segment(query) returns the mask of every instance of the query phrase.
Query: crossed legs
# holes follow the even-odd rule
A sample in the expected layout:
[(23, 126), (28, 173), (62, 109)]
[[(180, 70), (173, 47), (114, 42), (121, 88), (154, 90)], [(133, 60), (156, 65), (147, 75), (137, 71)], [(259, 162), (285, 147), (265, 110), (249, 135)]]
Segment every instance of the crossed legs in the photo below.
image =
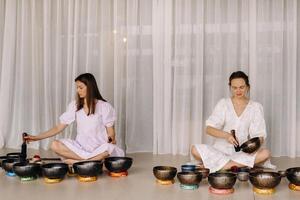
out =
[[(268, 149), (262, 148), (263, 149), (259, 149), (256, 155), (255, 160), (255, 164), (258, 164), (263, 162), (270, 158), (270, 151)], [(229, 162), (224, 165), (222, 169), (226, 170), (231, 168), (232, 166), (243, 167), (245, 166), (241, 164), (231, 160)], [(203, 162), (199, 153), (194, 145), (193, 145), (191, 149), (191, 153), (194, 157), (194, 158), (202, 163), (204, 163)]]
[[(51, 150), (53, 151), (60, 156), (61, 156), (66, 159), (63, 161), (68, 164), (73, 164), (73, 163), (81, 161), (86, 160), (82, 158), (69, 149), (69, 148), (59, 141), (58, 140), (54, 140), (51, 145)], [(106, 150), (105, 152), (99, 154), (94, 157), (87, 159), (88, 160), (101, 160), (109, 156), (109, 154)]]

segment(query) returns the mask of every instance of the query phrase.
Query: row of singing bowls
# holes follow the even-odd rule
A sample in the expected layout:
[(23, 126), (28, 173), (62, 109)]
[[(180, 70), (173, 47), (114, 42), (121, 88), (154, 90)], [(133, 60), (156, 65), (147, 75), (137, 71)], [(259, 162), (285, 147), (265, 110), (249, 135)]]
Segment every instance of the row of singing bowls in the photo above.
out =
[(102, 173), (103, 162), (101, 161), (84, 161), (80, 162), (77, 162), (73, 164), (74, 172), (80, 176), (85, 177), (92, 177), (96, 176), (101, 173)]
[(261, 143), (259, 137), (256, 137), (252, 138), (249, 140), (243, 143), (240, 147), (242, 151), (249, 154), (253, 153), (259, 149), (261, 145)]
[(177, 175), (177, 177), (181, 184), (188, 185), (197, 185), (201, 182), (202, 178), (202, 176), (200, 172), (178, 172)]
[(250, 173), (249, 177), (251, 184), (255, 187), (259, 189), (272, 189), (274, 188), (280, 183), (281, 179), (281, 175), (277, 172), (256, 172), (254, 173)]
[(237, 177), (238, 176), (234, 173), (228, 172), (216, 172), (214, 173), (210, 173), (208, 177), (208, 181), (211, 186), (216, 189), (231, 189), (234, 185), (236, 181)]

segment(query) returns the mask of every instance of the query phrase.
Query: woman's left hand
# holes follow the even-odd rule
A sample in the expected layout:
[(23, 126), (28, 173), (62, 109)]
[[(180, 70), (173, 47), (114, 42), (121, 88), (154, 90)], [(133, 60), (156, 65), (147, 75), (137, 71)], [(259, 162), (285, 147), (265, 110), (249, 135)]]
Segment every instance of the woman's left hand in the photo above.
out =
[(109, 136), (108, 139), (108, 143), (116, 144), (116, 141), (114, 136), (113, 138)]
[(113, 126), (111, 127), (106, 127), (107, 132), (108, 136), (108, 143), (116, 144), (115, 135), (114, 127)]

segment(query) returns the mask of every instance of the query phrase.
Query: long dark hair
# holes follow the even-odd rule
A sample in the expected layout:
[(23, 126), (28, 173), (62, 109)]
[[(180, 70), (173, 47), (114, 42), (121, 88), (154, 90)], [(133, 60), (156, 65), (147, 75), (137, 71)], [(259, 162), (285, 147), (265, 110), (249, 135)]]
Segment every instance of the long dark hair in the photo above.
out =
[[(79, 81), (83, 83), (87, 86), (87, 91), (86, 98), (88, 109), (88, 115), (90, 114), (94, 114), (95, 112), (96, 104), (96, 100), (101, 100), (106, 102), (106, 101), (102, 96), (99, 91), (95, 78), (92, 74), (88, 73), (85, 73), (80, 75), (75, 79), (75, 83), (77, 81)], [(77, 94), (76, 102), (77, 104), (77, 111), (83, 108), (84, 104), (84, 98), (79, 98), (81, 97)]]
[(244, 72), (240, 71), (235, 71), (237, 72), (233, 72), (230, 76), (229, 81), (229, 86), (231, 86), (231, 82), (233, 79), (242, 78), (245, 82), (245, 83), (249, 88), (250, 86), (249, 79), (248, 77)]

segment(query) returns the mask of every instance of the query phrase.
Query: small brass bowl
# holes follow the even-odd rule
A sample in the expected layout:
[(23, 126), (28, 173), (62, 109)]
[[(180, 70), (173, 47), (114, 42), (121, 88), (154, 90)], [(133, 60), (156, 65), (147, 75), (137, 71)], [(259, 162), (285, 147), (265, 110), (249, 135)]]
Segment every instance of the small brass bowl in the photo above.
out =
[(200, 168), (195, 170), (196, 172), (200, 172), (202, 176), (202, 180), (203, 179), (207, 178), (210, 172), (210, 169), (208, 168)]
[(202, 178), (202, 176), (200, 172), (179, 172), (178, 174), (177, 172), (177, 177), (180, 183), (186, 185), (197, 185), (201, 182)]
[(209, 184), (214, 188), (217, 189), (229, 189), (233, 188), (234, 185), (236, 181), (237, 177), (238, 176), (234, 173), (226, 172), (217, 172), (209, 174), (208, 179)]
[(167, 166), (155, 166), (153, 169), (153, 173), (154, 175), (158, 180), (165, 181), (173, 180), (177, 173), (177, 169), (175, 167)]

